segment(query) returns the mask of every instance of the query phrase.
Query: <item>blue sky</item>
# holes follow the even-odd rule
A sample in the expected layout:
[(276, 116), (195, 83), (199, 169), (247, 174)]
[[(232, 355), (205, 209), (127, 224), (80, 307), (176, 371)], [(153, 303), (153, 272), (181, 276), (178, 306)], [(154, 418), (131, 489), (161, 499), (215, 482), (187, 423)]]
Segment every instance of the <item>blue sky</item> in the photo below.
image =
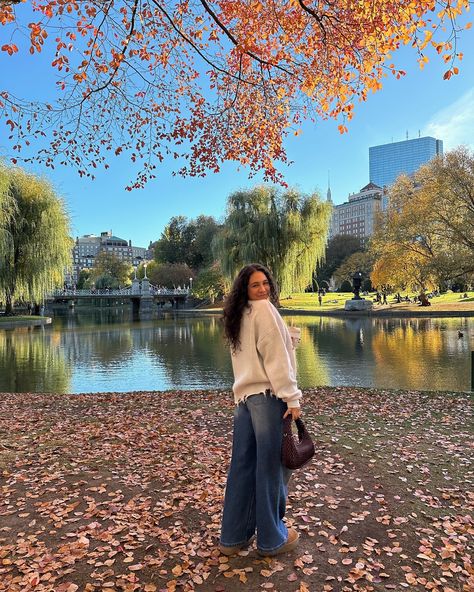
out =
[[(435, 55), (421, 72), (411, 48), (404, 48), (393, 56), (396, 66), (406, 71), (406, 76), (399, 80), (387, 77), (382, 90), (369, 96), (368, 101), (356, 105), (354, 119), (348, 124), (348, 134), (340, 135), (335, 121), (304, 125), (302, 135), (289, 138), (286, 144), (289, 159), (295, 162), (283, 170), (287, 183), (305, 192), (319, 191), (325, 199), (329, 172), (333, 202), (341, 203), (368, 182), (368, 147), (395, 141), (427, 135), (443, 140), (445, 151), (463, 143), (474, 149), (474, 29), (463, 32), (458, 48), (464, 55), (459, 74), (448, 81), (442, 80), (446, 66)], [(71, 217), (73, 235), (96, 234), (108, 230), (138, 246), (147, 246), (150, 240), (156, 240), (171, 217), (182, 214), (192, 219), (200, 214), (212, 215), (221, 221), (225, 215), (226, 198), (235, 190), (251, 187), (261, 181), (258, 177), (248, 180), (248, 171), (228, 162), (219, 174), (210, 173), (204, 179), (172, 177), (176, 163), (171, 161), (159, 167), (156, 181), (149, 182), (145, 189), (128, 192), (124, 188), (134, 176), (132, 165), (126, 156), (110, 159), (110, 170), (98, 172), (95, 181), (80, 178), (74, 170), (57, 166), (54, 171), (38, 166), (29, 167), (33, 172), (47, 175), (64, 199)], [(31, 98), (46, 90), (45, 85), (50, 68), (47, 64), (28, 55), (9, 58), (3, 53), (0, 57), (0, 89), (15, 87), (19, 92), (34, 88)], [(6, 127), (0, 127), (0, 156), (11, 156), (6, 139)]]

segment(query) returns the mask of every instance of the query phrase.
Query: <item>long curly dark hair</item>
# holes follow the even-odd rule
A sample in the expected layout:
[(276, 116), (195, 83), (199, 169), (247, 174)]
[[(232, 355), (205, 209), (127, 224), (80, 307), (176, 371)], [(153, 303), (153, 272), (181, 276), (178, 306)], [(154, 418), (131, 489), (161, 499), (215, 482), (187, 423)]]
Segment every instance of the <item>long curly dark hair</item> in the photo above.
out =
[(263, 265), (256, 263), (252, 263), (242, 268), (233, 283), (231, 290), (224, 303), (223, 310), (224, 335), (233, 353), (240, 347), (240, 330), (242, 317), (244, 310), (248, 305), (248, 286), (251, 275), (255, 272), (263, 272), (269, 281), (270, 291), (269, 299), (275, 306), (279, 306), (278, 292), (276, 283), (268, 269)]

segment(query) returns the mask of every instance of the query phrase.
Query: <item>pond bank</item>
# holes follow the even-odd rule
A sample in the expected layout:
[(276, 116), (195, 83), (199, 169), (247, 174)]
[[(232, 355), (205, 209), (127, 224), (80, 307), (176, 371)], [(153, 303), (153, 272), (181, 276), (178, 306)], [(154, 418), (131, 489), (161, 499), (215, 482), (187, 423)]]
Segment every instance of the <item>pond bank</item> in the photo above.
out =
[(439, 318), (460, 317), (474, 317), (474, 306), (472, 310), (460, 309), (449, 310), (433, 308), (428, 307), (424, 308), (420, 307), (419, 309), (412, 309), (406, 310), (393, 308), (381, 309), (374, 309), (370, 311), (346, 311), (342, 309), (327, 311), (322, 311), (302, 309), (280, 309), (281, 315), (302, 315), (325, 316), (333, 316), (353, 318), (354, 317), (411, 318), (424, 318), (435, 317)]
[(73, 395), (0, 394), (0, 591), (83, 592), (115, 591), (138, 592), (180, 591), (231, 592), (262, 589), (284, 592), (398, 591), (410, 587), (437, 592), (453, 592), (474, 588), (474, 574), (469, 553), (474, 534), (472, 485), (473, 481), (473, 398), (466, 393), (376, 390), (336, 387), (304, 390), (304, 417), (317, 446), (316, 460), (292, 477), (287, 516), (288, 524), (298, 529), (302, 541), (296, 551), (272, 560), (259, 557), (253, 547), (228, 560), (216, 551), (224, 485), (231, 446), (232, 400), (229, 392), (215, 391), (110, 393)]
[[(370, 311), (347, 311), (343, 309), (317, 310), (319, 309), (280, 308), (279, 310), (282, 315), (323, 316), (346, 317), (350, 318), (359, 317), (408, 318), (436, 317), (440, 318), (461, 317), (474, 317), (474, 304), (468, 307), (451, 308), (423, 307), (397, 308), (398, 307), (377, 308)], [(222, 315), (222, 308), (216, 308), (214, 309), (183, 309), (175, 311), (172, 313), (197, 315), (201, 314), (206, 315)]]
[(44, 326), (52, 323), (52, 318), (50, 317), (29, 316), (13, 317), (0, 317), (0, 329), (10, 329), (20, 327), (31, 327)]

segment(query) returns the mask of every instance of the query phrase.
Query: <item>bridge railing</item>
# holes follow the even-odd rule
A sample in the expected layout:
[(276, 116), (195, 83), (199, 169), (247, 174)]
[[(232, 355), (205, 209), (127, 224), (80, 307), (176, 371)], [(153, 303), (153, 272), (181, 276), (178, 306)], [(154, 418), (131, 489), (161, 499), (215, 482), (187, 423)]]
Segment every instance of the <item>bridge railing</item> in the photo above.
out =
[[(89, 296), (93, 297), (100, 296), (132, 296), (132, 292), (131, 288), (122, 288), (120, 289), (59, 289), (52, 292), (47, 295), (47, 298), (59, 298), (62, 296), (68, 297), (75, 296)], [(185, 288), (170, 289), (157, 287), (150, 284), (149, 292), (144, 291), (134, 295), (139, 296), (144, 294), (148, 294), (160, 296), (181, 296), (189, 294), (189, 290)]]
[(163, 295), (167, 296), (188, 295), (190, 291), (186, 288), (182, 288), (170, 289), (157, 287), (150, 284), (150, 292), (154, 295)]
[(131, 295), (131, 288), (124, 288), (122, 289), (93, 289), (95, 290), (87, 289), (59, 289), (52, 292), (47, 295), (51, 297), (72, 296), (89, 296), (112, 295), (123, 295), (127, 296)]

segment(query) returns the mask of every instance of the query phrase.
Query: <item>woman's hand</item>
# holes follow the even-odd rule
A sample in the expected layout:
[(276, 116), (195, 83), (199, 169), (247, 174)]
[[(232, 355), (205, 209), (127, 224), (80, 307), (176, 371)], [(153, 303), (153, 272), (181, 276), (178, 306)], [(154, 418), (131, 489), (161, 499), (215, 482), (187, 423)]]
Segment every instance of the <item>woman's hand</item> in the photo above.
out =
[(290, 415), (291, 415), (293, 420), (300, 418), (301, 414), (301, 408), (297, 407), (299, 408), (288, 408), (283, 417), (285, 418)]

